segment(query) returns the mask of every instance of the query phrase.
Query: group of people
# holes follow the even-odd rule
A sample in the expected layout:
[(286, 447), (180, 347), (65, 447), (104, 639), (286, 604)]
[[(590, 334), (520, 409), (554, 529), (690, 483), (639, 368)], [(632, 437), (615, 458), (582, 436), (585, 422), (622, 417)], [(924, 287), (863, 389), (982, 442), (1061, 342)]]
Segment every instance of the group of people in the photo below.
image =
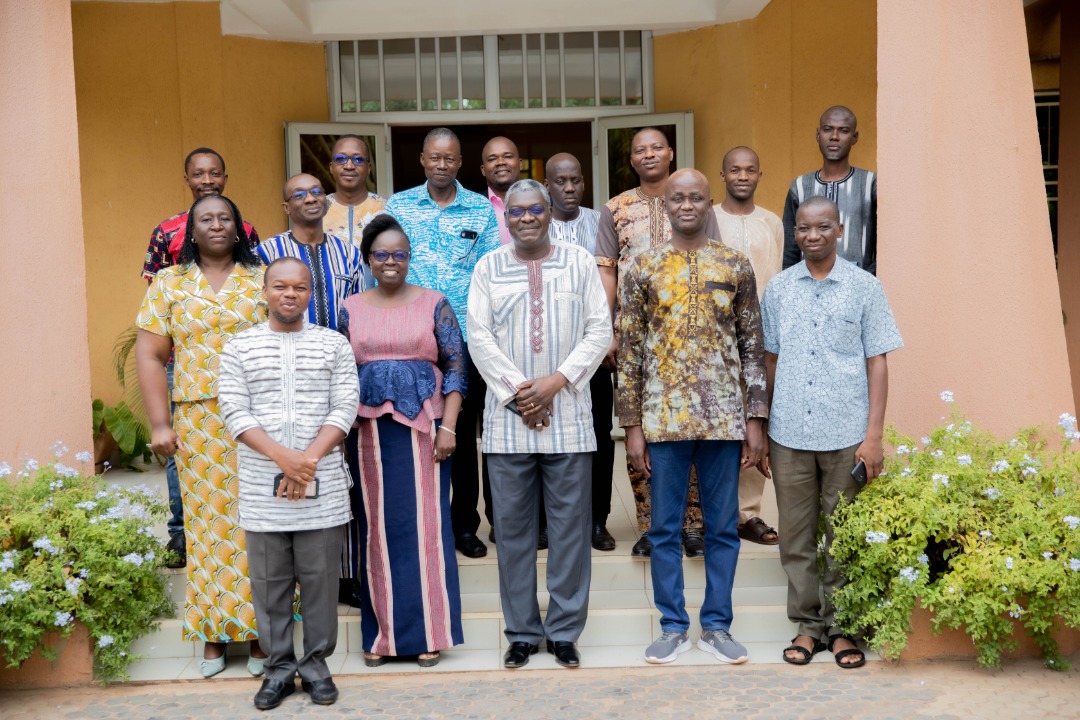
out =
[[(505, 136), (489, 140), (481, 156), (488, 197), (465, 189), (456, 179), (463, 160), (459, 138), (445, 127), (427, 133), (420, 156), (427, 182), (384, 199), (369, 191), (370, 151), (358, 135), (338, 138), (330, 163), (334, 194), (308, 173), (290, 177), (282, 192), (290, 229), (263, 242), (225, 194), (225, 160), (209, 147), (191, 151), (183, 166), (194, 204), (155, 228), (143, 269), (150, 286), (138, 317), (137, 364), (155, 452), (168, 457), (172, 565), (188, 569), (183, 638), (204, 641), (203, 676), (222, 672), (228, 643), (250, 641), (248, 671), (265, 677), (253, 703), (262, 710), (278, 706), (300, 684), (315, 703), (331, 704), (338, 695), (325, 659), (336, 649), (338, 600), (360, 608), (365, 664), (373, 667), (404, 655), (427, 667), (463, 638), (455, 549), (473, 559), (488, 553), (479, 533), (481, 492), (497, 555), (509, 669), (524, 666), (542, 644), (566, 668), (581, 664), (576, 644), (588, 615), (591, 548), (611, 552), (616, 542), (608, 531), (615, 447), (611, 435), (613, 400), (617, 399), (640, 534), (631, 554), (649, 558), (661, 633), (645, 652), (648, 662), (669, 662), (690, 647), (681, 556), (704, 557), (707, 581), (698, 646), (726, 662), (745, 662), (747, 650), (731, 636), (731, 595), (740, 539), (779, 547), (789, 579), (789, 614), (800, 630), (783, 659), (801, 665), (828, 643), (844, 668), (863, 664), (859, 648), (835, 629), (828, 597), (843, 579), (831, 563), (820, 578), (816, 562), (818, 514), (858, 491), (851, 470), (861, 461), (870, 480), (882, 469), (881, 435), (887, 390), (885, 355), (902, 344), (876, 278), (876, 179), (847, 160), (858, 135), (854, 113), (839, 105), (823, 113), (817, 135), (824, 167), (792, 183), (783, 220), (753, 202), (762, 167), (752, 148), (734, 147), (723, 160), (724, 201), (714, 207), (708, 179), (691, 168), (672, 173), (673, 150), (662, 131), (645, 127), (633, 137), (630, 160), (641, 185), (608, 201), (599, 211), (581, 206), (585, 180), (579, 159), (562, 152), (547, 159), (544, 183), (522, 178), (518, 147)], [(774, 480), (780, 512), (779, 533), (759, 517), (765, 478)], [(536, 550), (546, 547), (549, 606), (543, 618), (537, 601)], [(304, 619), (302, 658), (293, 653), (293, 621)]]

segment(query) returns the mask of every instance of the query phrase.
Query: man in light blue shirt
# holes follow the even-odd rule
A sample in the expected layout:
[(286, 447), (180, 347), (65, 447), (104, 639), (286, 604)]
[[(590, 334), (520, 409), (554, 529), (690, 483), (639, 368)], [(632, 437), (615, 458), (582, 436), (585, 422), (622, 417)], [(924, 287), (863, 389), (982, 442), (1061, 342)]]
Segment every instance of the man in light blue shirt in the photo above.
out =
[[(829, 598), (844, 582), (829, 550), (833, 537), (831, 517), (841, 493), (850, 500), (861, 489), (852, 472), (862, 462), (868, 482), (878, 477), (883, 465), (882, 436), (888, 389), (887, 354), (904, 346), (880, 283), (874, 276), (837, 256), (837, 242), (844, 230), (836, 204), (824, 197), (811, 197), (798, 207), (794, 236), (804, 259), (771, 279), (764, 293), (762, 307), (767, 369), (771, 397), (769, 428), (769, 457), (778, 503), (781, 561), (789, 580), (787, 607), (789, 619), (799, 626), (798, 635), (783, 653), (783, 660), (801, 666), (826, 647), (821, 641), (824, 636), (838, 666), (848, 669), (863, 666), (865, 657), (852, 640), (835, 627), (835, 610)], [(816, 533), (821, 512), (826, 516), (825, 549), (827, 561), (824, 573), (818, 570)]]
[[(468, 296), (473, 271), (480, 258), (501, 246), (498, 225), (491, 203), (486, 197), (467, 190), (456, 180), (462, 161), (460, 140), (448, 128), (435, 128), (425, 138), (420, 159), (427, 178), (426, 184), (392, 195), (385, 208), (401, 225), (411, 242), (411, 259), (407, 280), (412, 283), (442, 292), (446, 296), (467, 341), (466, 321)], [(480, 481), (478, 477), (476, 450), (477, 422), (483, 412), (486, 385), (470, 361), (469, 394), (462, 406), (457, 423), (458, 442), (451, 473), (452, 501), (451, 514), (457, 549), (469, 558), (486, 556), (487, 547), (477, 536), (480, 520), (478, 510)], [(490, 490), (485, 466), (483, 474), (483, 491), (489, 523), (491, 519)]]

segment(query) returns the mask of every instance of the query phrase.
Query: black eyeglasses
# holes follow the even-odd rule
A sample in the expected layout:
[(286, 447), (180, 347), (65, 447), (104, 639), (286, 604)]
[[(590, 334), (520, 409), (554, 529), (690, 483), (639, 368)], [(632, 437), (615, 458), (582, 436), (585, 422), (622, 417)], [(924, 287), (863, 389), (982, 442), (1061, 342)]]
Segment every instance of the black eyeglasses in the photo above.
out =
[(527, 211), (535, 217), (541, 217), (547, 208), (541, 204), (537, 204), (526, 208), (520, 207), (511, 208), (506, 212), (510, 217), (517, 218), (522, 218)]
[(350, 161), (357, 166), (361, 166), (367, 164), (367, 157), (360, 155), (335, 154), (332, 158), (333, 163), (340, 166), (344, 166)]
[(397, 263), (402, 263), (408, 261), (411, 256), (411, 252), (402, 250), (398, 250), (392, 252), (384, 250), (376, 250), (371, 252), (371, 257), (379, 262), (386, 262), (391, 256)]
[(322, 188), (314, 187), (308, 190), (299, 190), (290, 195), (288, 199), (291, 201), (302, 201), (310, 194), (313, 198), (318, 199), (322, 198), (325, 194), (325, 192)]

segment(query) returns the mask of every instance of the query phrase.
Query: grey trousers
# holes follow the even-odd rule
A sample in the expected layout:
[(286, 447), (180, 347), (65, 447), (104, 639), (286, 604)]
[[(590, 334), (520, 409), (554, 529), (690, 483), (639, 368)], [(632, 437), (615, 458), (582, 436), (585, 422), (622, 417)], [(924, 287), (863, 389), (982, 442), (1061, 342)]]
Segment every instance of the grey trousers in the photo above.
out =
[[(543, 639), (576, 642), (583, 630), (587, 616), (591, 573), (591, 453), (562, 454), (488, 454), (498, 558), (501, 604), (506, 627), (504, 634), (509, 642), (522, 641), (538, 645)], [(546, 507), (549, 544), (546, 583), (550, 598), (546, 618), (542, 622), (537, 597), (536, 549), (538, 533), (538, 504), (542, 494)]]
[[(314, 681), (332, 676), (325, 659), (335, 651), (338, 630), (337, 607), (338, 586), (341, 563), (343, 525), (307, 531), (264, 532), (246, 532), (249, 573), (260, 646), (268, 657), (264, 665), (266, 678), (290, 683), (298, 672), (303, 680)], [(293, 599), (297, 582), (300, 586), (303, 618), (303, 656), (298, 662), (295, 656), (293, 634)]]
[[(856, 462), (853, 454), (859, 445), (828, 452), (817, 452), (791, 449), (770, 440), (770, 459), (779, 512), (780, 559), (788, 579), (787, 610), (789, 619), (799, 626), (798, 634), (820, 639), (825, 633), (834, 634), (835, 610), (830, 597), (844, 582), (839, 566), (829, 553), (834, 535), (831, 518), (841, 494), (852, 500), (860, 488), (851, 475)], [(826, 565), (824, 573), (819, 573), (816, 538), (819, 517), (823, 512), (825, 516), (825, 535)]]

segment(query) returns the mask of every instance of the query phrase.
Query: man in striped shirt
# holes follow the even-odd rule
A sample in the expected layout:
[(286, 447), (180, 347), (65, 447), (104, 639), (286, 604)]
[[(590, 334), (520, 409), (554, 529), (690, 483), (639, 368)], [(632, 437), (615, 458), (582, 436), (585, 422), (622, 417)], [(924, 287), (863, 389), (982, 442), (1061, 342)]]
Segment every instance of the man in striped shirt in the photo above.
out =
[(796, 214), (800, 205), (812, 196), (824, 196), (839, 206), (841, 222), (844, 230), (837, 247), (838, 255), (876, 276), (876, 173), (851, 166), (849, 154), (858, 141), (857, 118), (849, 108), (837, 105), (829, 108), (821, 115), (816, 137), (823, 160), (822, 169), (798, 177), (791, 184), (785, 205), (783, 221), (785, 235), (783, 270), (800, 262), (803, 256), (795, 239)]
[[(349, 480), (341, 445), (355, 418), (359, 397), (354, 354), (345, 338), (333, 330), (306, 322), (305, 314), (315, 277), (303, 262), (284, 256), (271, 264), (264, 276), (264, 292), (269, 310), (269, 320), (235, 336), (222, 351), (219, 396), (224, 421), (238, 444), (239, 518), (246, 537), (253, 602), (262, 650), (266, 651), (265, 678), (253, 702), (259, 710), (274, 708), (295, 691), (294, 676), (300, 673), (303, 689), (315, 704), (330, 705), (339, 697), (325, 659), (334, 652), (337, 639), (337, 605), (334, 595), (340, 560), (342, 526), (350, 519)], [(296, 660), (293, 639), (293, 595), (298, 581), (303, 592), (303, 658)]]

